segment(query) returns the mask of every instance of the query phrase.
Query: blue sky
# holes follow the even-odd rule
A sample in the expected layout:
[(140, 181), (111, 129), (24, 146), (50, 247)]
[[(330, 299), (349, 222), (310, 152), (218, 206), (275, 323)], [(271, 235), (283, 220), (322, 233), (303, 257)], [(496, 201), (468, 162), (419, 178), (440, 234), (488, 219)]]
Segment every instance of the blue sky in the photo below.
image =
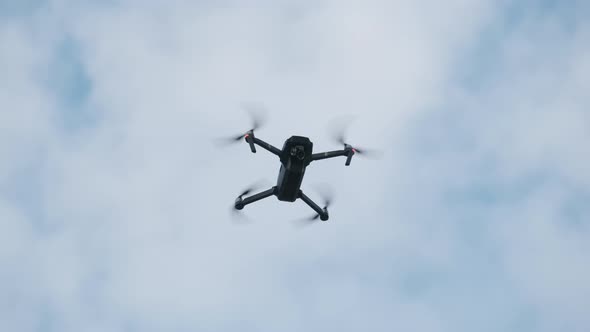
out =
[[(396, 1), (307, 1), (192, 3), (178, 0), (166, 3), (131, 1), (101, 3), (58, 1), (0, 2), (0, 40), (4, 46), (0, 58), (0, 154), (0, 331), (293, 331), (310, 330), (519, 331), (587, 331), (590, 291), (589, 234), (590, 161), (583, 144), (590, 138), (587, 89), (590, 73), (588, 5), (582, 2), (532, 1)], [(256, 135), (278, 146), (292, 133), (311, 137), (316, 151), (336, 149), (327, 132), (331, 120), (343, 115), (355, 116), (349, 131), (350, 140), (385, 151), (382, 160), (355, 159), (349, 168), (339, 159), (313, 164), (302, 187), (314, 199), (313, 184), (329, 182), (337, 193), (329, 222), (300, 230), (290, 222), (311, 212), (301, 201), (289, 205), (270, 198), (244, 209), (254, 224), (235, 226), (227, 210), (241, 189), (261, 178), (274, 182), (279, 166), (274, 157), (261, 151), (253, 156), (245, 144), (221, 150), (211, 143), (217, 137), (249, 129), (248, 118), (239, 106), (244, 101), (262, 101), (270, 110), (269, 122)]]

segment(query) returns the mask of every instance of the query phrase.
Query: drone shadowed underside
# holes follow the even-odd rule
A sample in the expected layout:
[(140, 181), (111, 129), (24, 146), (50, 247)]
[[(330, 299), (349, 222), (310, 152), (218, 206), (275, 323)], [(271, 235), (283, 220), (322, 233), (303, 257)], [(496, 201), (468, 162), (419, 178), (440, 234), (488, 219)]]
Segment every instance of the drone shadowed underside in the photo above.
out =
[(356, 148), (346, 143), (342, 134), (336, 136), (337, 141), (345, 147), (343, 149), (318, 153), (313, 153), (313, 144), (309, 138), (301, 136), (291, 136), (284, 143), (281, 150), (255, 136), (255, 130), (260, 128), (262, 124), (262, 118), (251, 111), (253, 122), (252, 128), (244, 133), (228, 138), (227, 142), (238, 142), (243, 139), (249, 146), (252, 153), (257, 153), (256, 145), (277, 156), (281, 164), (277, 181), (275, 186), (247, 197), (243, 197), (250, 194), (254, 189), (250, 188), (243, 191), (236, 199), (234, 205), (234, 210), (241, 210), (247, 205), (271, 196), (276, 196), (279, 201), (294, 202), (299, 198), (315, 211), (315, 215), (307, 220), (311, 222), (318, 219), (325, 221), (329, 219), (328, 207), (331, 201), (331, 197), (324, 197), (324, 203), (321, 207), (308, 197), (300, 188), (307, 168), (311, 162), (324, 159), (338, 157), (346, 157), (345, 166), (350, 166), (354, 154), (371, 154), (368, 150)]

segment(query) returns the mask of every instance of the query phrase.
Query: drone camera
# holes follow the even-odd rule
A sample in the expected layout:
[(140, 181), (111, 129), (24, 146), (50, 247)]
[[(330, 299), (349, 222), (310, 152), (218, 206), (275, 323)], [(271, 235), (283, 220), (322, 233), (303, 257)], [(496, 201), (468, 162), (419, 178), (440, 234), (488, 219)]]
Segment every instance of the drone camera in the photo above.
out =
[(291, 156), (295, 157), (300, 160), (304, 160), (305, 156), (305, 151), (303, 146), (300, 145), (292, 147), (290, 152)]

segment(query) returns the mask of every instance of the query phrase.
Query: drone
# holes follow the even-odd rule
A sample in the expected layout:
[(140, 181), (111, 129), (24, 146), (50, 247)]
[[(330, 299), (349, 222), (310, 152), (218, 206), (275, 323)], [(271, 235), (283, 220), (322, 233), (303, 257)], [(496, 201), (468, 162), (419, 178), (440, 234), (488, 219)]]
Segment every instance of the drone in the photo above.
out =
[(268, 189), (248, 197), (244, 197), (255, 189), (250, 188), (243, 191), (235, 200), (233, 208), (241, 211), (245, 206), (274, 195), (279, 201), (294, 202), (299, 198), (317, 213), (308, 220), (313, 221), (319, 219), (326, 222), (329, 218), (328, 208), (332, 199), (325, 197), (325, 203), (322, 208), (306, 195), (300, 188), (307, 168), (311, 162), (336, 157), (346, 157), (345, 166), (350, 166), (354, 154), (371, 154), (368, 150), (357, 148), (345, 143), (344, 135), (338, 134), (337, 141), (345, 147), (343, 149), (318, 153), (313, 153), (313, 144), (308, 137), (291, 135), (283, 144), (283, 148), (279, 149), (255, 136), (255, 132), (261, 125), (261, 121), (251, 114), (254, 119), (252, 129), (242, 134), (228, 138), (230, 142), (237, 142), (244, 140), (249, 146), (252, 153), (257, 153), (256, 145), (277, 156), (281, 164), (276, 185)]

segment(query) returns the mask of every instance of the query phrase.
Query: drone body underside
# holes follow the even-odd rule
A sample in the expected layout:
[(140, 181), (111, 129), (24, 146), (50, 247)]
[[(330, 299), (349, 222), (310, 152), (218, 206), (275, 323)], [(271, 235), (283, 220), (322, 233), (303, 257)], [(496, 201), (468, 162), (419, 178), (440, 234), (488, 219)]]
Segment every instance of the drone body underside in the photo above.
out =
[(344, 149), (314, 154), (313, 151), (313, 144), (309, 138), (301, 136), (292, 136), (286, 140), (281, 150), (255, 137), (253, 129), (242, 136), (249, 145), (252, 152), (256, 153), (255, 144), (278, 156), (280, 160), (281, 164), (276, 185), (269, 189), (245, 198), (242, 197), (251, 191), (247, 190), (236, 198), (234, 206), (236, 210), (241, 210), (247, 205), (257, 201), (274, 195), (281, 201), (293, 202), (300, 198), (318, 214), (310, 219), (313, 220), (319, 218), (322, 220), (328, 220), (329, 216), (327, 209), (329, 202), (327, 198), (323, 208), (318, 205), (303, 193), (301, 186), (307, 166), (313, 161), (341, 156), (347, 157), (345, 165), (349, 166), (353, 155), (358, 151), (351, 146), (344, 143)]
[(276, 195), (279, 200), (284, 201), (293, 202), (299, 197), (299, 193), (303, 178), (305, 174), (306, 167), (310, 164), (313, 148), (313, 144), (307, 137), (297, 136), (293, 136), (285, 141), (280, 157), (281, 165), (276, 185), (277, 191)]

